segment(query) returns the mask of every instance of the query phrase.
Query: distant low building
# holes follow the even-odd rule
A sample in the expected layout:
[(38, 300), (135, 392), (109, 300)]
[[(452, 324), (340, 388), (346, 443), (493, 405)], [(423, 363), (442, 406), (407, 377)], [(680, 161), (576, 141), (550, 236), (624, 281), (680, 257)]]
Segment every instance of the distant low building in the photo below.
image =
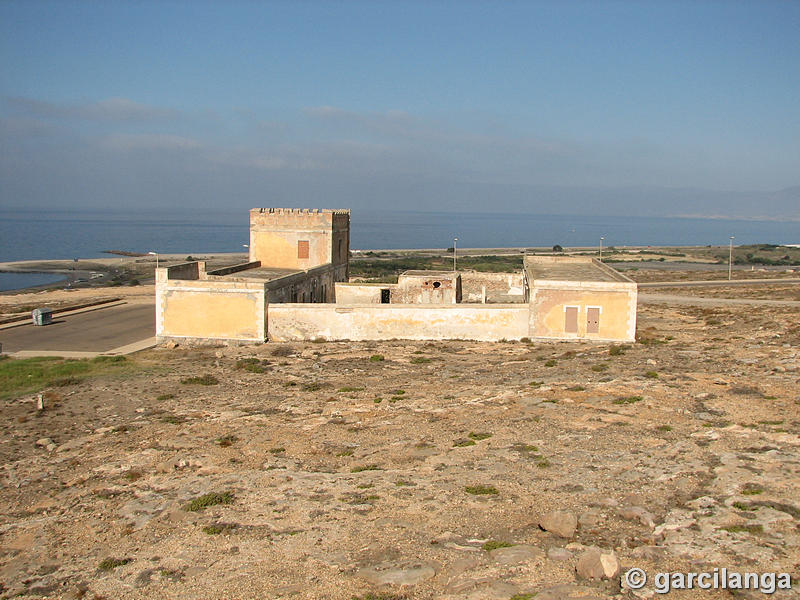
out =
[(204, 262), (191, 262), (156, 270), (157, 337), (161, 340), (197, 343), (221, 341), (247, 343), (298, 340), (467, 339), (494, 341), (526, 338), (567, 340), (634, 341), (636, 324), (637, 287), (633, 281), (592, 257), (528, 256), (520, 273), (480, 273), (469, 271), (409, 271), (400, 275), (396, 284), (349, 283), (349, 210), (253, 209), (250, 213), (250, 254), (248, 263), (207, 272)]

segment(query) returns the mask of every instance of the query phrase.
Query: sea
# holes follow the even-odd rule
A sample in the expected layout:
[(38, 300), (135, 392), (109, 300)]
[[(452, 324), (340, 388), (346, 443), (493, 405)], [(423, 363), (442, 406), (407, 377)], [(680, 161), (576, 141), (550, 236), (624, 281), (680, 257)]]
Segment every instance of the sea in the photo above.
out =
[[(557, 244), (566, 247), (598, 246), (602, 236), (604, 246), (642, 246), (727, 245), (731, 236), (735, 236), (735, 244), (769, 243), (778, 244), (800, 244), (800, 222), (685, 218), (541, 215), (531, 214), (358, 210), (351, 213), (351, 249), (375, 249), (449, 248), (457, 237), (458, 248), (547, 247)], [(92, 258), (112, 257), (105, 251), (114, 250), (145, 253), (149, 252), (197, 254), (217, 252), (243, 252), (249, 238), (247, 211), (182, 211), (52, 210), (0, 209), (0, 262), (22, 260)], [(53, 282), (61, 278), (50, 274), (20, 274), (0, 273), (0, 291)]]

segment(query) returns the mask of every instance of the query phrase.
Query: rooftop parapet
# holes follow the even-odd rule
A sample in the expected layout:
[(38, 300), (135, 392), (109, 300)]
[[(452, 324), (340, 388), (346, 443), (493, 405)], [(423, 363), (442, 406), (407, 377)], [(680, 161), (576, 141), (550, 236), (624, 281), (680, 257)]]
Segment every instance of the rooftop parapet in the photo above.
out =
[(250, 210), (250, 227), (259, 226), (299, 226), (332, 227), (336, 228), (349, 227), (350, 213), (349, 209), (303, 209), (281, 208), (255, 208)]
[(578, 256), (525, 256), (524, 266), (530, 280), (566, 281), (571, 282), (614, 282), (635, 284), (631, 279), (605, 264), (592, 257)]

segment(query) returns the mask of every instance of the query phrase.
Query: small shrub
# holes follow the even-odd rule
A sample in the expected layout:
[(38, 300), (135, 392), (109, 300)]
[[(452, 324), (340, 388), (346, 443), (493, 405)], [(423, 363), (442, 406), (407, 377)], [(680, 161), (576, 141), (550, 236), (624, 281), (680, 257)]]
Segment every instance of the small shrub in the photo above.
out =
[(754, 507), (750, 504), (738, 501), (732, 502), (732, 506), (737, 509), (743, 511), (755, 511), (757, 507)]
[(351, 473), (357, 473), (361, 472), (368, 471), (380, 470), (378, 466), (373, 464), (358, 466), (351, 468)]
[(370, 356), (369, 361), (372, 362), (382, 362), (385, 360), (384, 356), (379, 354), (375, 354), (375, 355)]
[(156, 398), (157, 401), (164, 401), (168, 400), (173, 399), (175, 398), (175, 394), (170, 393), (166, 393), (158, 396)]
[(548, 459), (541, 458), (536, 464), (538, 468), (547, 468), (551, 466), (551, 464)]
[(228, 447), (232, 445), (238, 441), (238, 437), (232, 434), (227, 434), (215, 440), (217, 444), (222, 447)]
[(424, 364), (432, 362), (430, 358), (422, 357), (413, 357), (410, 362), (412, 364)]
[(608, 352), (610, 356), (618, 356), (624, 354), (627, 347), (623, 345), (611, 345)]
[(595, 364), (591, 366), (591, 370), (595, 372), (603, 372), (607, 370), (608, 369), (608, 365), (600, 363), (601, 364)]
[(338, 453), (337, 456), (341, 457), (345, 457), (352, 456), (353, 454), (353, 450), (351, 449), (347, 449)]
[(751, 484), (749, 483), (744, 485), (741, 491), (741, 495), (758, 495), (763, 493), (764, 489), (760, 486), (756, 484)]
[(461, 439), (455, 440), (453, 444), (454, 447), (465, 447), (477, 445), (475, 441), (470, 439), (463, 438)]
[(143, 475), (140, 471), (131, 469), (124, 474), (124, 477), (127, 481), (132, 482), (136, 481), (143, 477)]
[(285, 452), (285, 448), (283, 447), (275, 447), (277, 448), (272, 448), (268, 451), (272, 454), (280, 454)]
[(465, 486), (465, 492), (472, 495), (498, 495), (499, 491), (493, 486), (489, 485), (476, 485), (472, 486)]
[(519, 443), (512, 445), (512, 449), (518, 452), (537, 452), (539, 447), (529, 444)]
[(723, 527), (721, 529), (728, 532), (733, 533), (747, 533), (756, 535), (763, 533), (763, 526), (759, 524), (746, 524), (744, 525), (734, 525)]
[(338, 389), (338, 392), (343, 393), (348, 393), (362, 391), (366, 388), (360, 387), (342, 387)]
[(491, 438), (493, 434), (486, 432), (481, 432), (477, 433), (475, 432), (471, 432), (467, 435), (470, 439), (479, 441), (486, 439)]
[(99, 563), (98, 568), (104, 571), (110, 571), (118, 567), (129, 563), (133, 559), (126, 558), (122, 559), (114, 558), (107, 558)]
[(165, 415), (161, 417), (161, 421), (171, 424), (180, 424), (186, 421), (185, 417), (179, 415), (175, 415), (169, 414), (170, 415)]
[(213, 523), (202, 528), (203, 532), (209, 535), (213, 535), (226, 534), (230, 532), (237, 526), (233, 524), (223, 523)]
[(622, 397), (614, 399), (612, 403), (617, 405), (632, 404), (643, 400), (643, 396), (630, 396), (626, 397)]
[(656, 428), (656, 429), (663, 432), (667, 432), (672, 431), (673, 428), (671, 426), (667, 425), (661, 425)]
[(552, 367), (556, 365), (557, 363), (558, 362), (554, 359), (548, 359), (544, 364), (545, 367)]
[(580, 385), (575, 385), (577, 386), (572, 386), (566, 389), (569, 391), (577, 392), (584, 391), (587, 389), (585, 387)]
[(205, 386), (215, 385), (219, 384), (219, 380), (214, 376), (210, 374), (205, 374), (205, 375), (186, 378), (180, 381), (182, 384), (189, 385), (207, 385)]
[(732, 386), (729, 390), (730, 393), (736, 395), (747, 395), (758, 396), (763, 397), (763, 393), (756, 387), (748, 386), (740, 385), (742, 386)]
[(646, 378), (651, 379), (657, 379), (659, 378), (659, 374), (657, 372), (653, 371), (649, 371), (644, 374), (645, 379)]
[(54, 387), (65, 387), (71, 385), (75, 385), (81, 383), (82, 379), (74, 377), (66, 377), (64, 378), (60, 378), (49, 381), (47, 385)]
[(265, 372), (265, 370), (262, 361), (256, 358), (244, 358), (236, 361), (235, 368), (239, 370), (245, 370), (249, 372), (257, 373), (261, 373)]
[(120, 355), (113, 356), (99, 356), (95, 357), (90, 361), (94, 363), (109, 364), (125, 362), (128, 359), (124, 356)]
[(491, 540), (486, 542), (482, 546), (483, 550), (490, 551), (501, 548), (505, 548), (514, 546), (515, 545), (507, 542)]
[(201, 511), (208, 507), (223, 504), (231, 504), (234, 500), (233, 492), (227, 491), (222, 493), (214, 492), (208, 493), (198, 497), (193, 500), (185, 506), (185, 511), (196, 512)]
[(378, 404), (382, 402), (382, 398), (378, 397), (377, 397), (373, 399), (373, 402), (376, 404)]
[(288, 357), (294, 354), (294, 350), (289, 346), (277, 346), (271, 351), (271, 355), (277, 357)]
[(539, 387), (543, 385), (545, 383), (542, 381), (532, 381), (528, 384), (532, 387)]

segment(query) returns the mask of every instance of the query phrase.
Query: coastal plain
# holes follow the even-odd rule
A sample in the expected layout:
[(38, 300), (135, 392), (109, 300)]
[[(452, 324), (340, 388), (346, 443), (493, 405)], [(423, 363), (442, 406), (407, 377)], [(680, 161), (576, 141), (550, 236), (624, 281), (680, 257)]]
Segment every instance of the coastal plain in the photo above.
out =
[[(780, 287), (787, 305), (761, 305), (754, 285), (747, 305), (640, 303), (637, 343), (621, 346), (583, 343), (473, 342), (272, 343), (254, 347), (158, 348), (123, 357), (101, 357), (86, 361), (0, 361), (4, 381), (0, 452), (0, 596), (11, 598), (141, 598), (524, 599), (633, 597), (620, 575), (633, 566), (655, 572), (728, 570), (790, 572), (796, 589), (800, 566), (800, 392), (800, 326), (793, 286)], [(673, 591), (678, 597), (729, 598), (728, 591)], [(607, 558), (592, 575), (593, 547)], [(775, 598), (798, 598), (793, 590), (776, 592)], [(654, 596), (650, 583), (636, 597)]]

